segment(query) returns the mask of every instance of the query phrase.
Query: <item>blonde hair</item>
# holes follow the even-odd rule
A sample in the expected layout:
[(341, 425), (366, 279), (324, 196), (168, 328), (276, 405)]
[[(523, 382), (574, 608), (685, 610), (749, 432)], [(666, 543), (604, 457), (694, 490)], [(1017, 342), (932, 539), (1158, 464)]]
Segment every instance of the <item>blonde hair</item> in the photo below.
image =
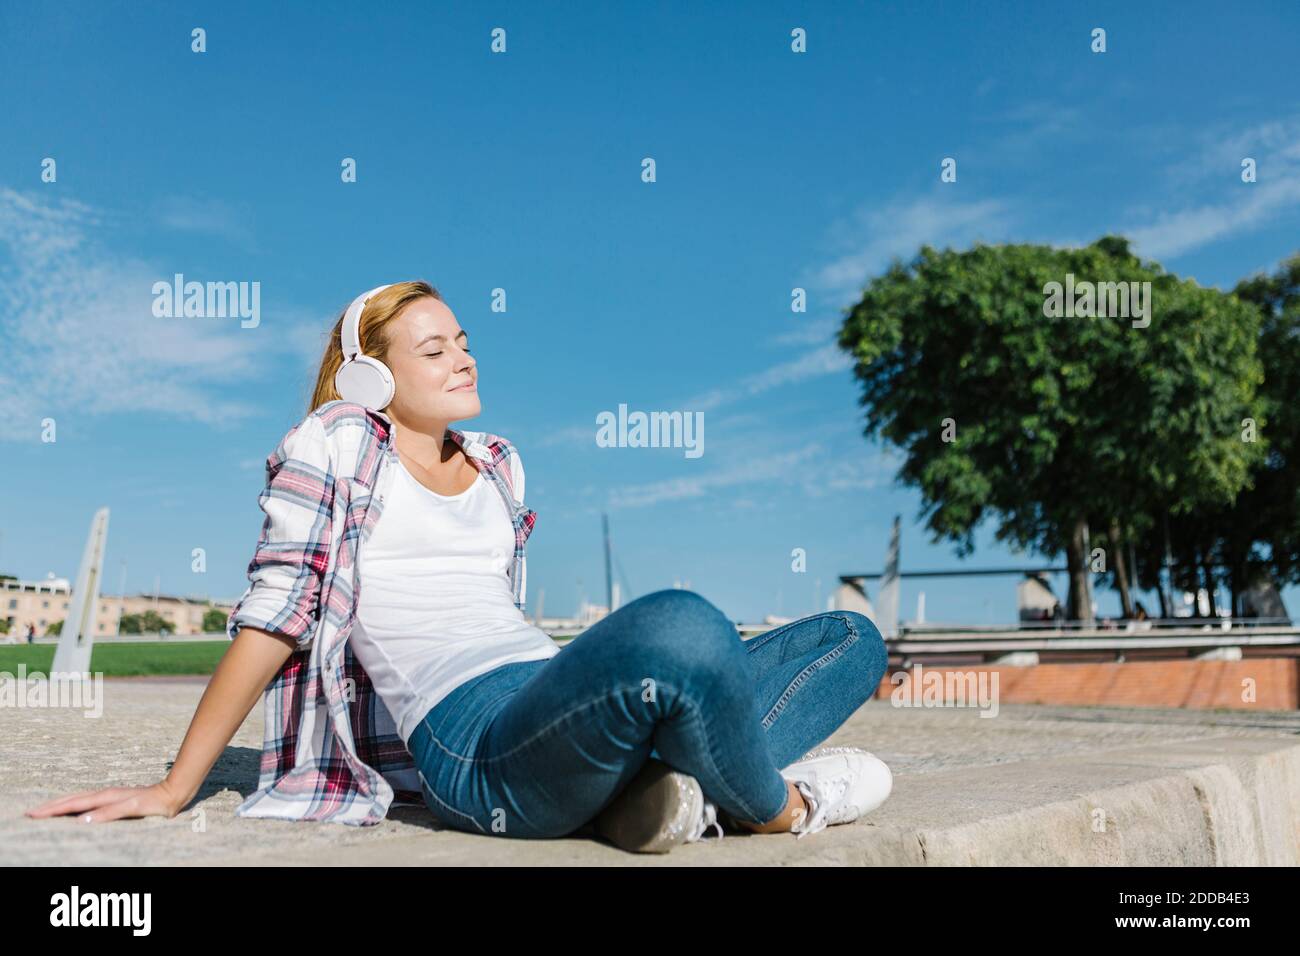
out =
[[(416, 280), (396, 283), (377, 294), (368, 301), (360, 317), (358, 336), (362, 353), (386, 363), (389, 344), (387, 326), (408, 303), (423, 297), (430, 297), (442, 301), (439, 292), (427, 282)], [(341, 329), (347, 310), (346, 306), (335, 322), (325, 349), (308, 410), (309, 414), (327, 402), (341, 398), (334, 384), (335, 374), (342, 364)]]

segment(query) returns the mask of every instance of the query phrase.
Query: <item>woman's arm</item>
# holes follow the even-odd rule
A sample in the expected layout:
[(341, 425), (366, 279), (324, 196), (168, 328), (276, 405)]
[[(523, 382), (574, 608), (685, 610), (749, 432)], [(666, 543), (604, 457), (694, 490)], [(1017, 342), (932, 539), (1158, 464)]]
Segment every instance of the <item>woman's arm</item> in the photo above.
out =
[(294, 639), (254, 628), (242, 627), (217, 667), (204, 692), (170, 772), (158, 784), (87, 791), (56, 799), (25, 812), (31, 818), (80, 813), (84, 822), (98, 822), (154, 815), (174, 817), (194, 798), (210, 770), (265, 689), (295, 649)]
[(267, 686), (295, 650), (295, 642), (286, 636), (243, 626), (231, 646), (223, 656), (201, 699), (173, 766), (162, 784), (179, 798), (177, 813), (193, 799), (217, 759), (260, 698)]
[(229, 615), (226, 630), (232, 641), (205, 690), (170, 772), (158, 784), (83, 792), (51, 801), (26, 813), (30, 818), (79, 813), (89, 822), (152, 815), (175, 816), (194, 798), (214, 763), (291, 653), (311, 645), (320, 613), (321, 589), (331, 550), (334, 469), (330, 443), (319, 418), (312, 414), (289, 431), (267, 461), (267, 484), (258, 499), (266, 517), (249, 572), (250, 585)]

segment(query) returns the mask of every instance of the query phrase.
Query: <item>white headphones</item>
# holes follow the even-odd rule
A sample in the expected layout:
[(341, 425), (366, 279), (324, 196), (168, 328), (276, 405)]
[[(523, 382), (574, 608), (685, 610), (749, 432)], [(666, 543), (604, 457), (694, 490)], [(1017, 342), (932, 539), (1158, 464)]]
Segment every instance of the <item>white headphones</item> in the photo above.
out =
[(348, 308), (340, 328), (341, 344), (344, 360), (334, 378), (335, 388), (342, 400), (359, 403), (374, 410), (381, 410), (391, 402), (395, 392), (394, 378), (389, 368), (377, 359), (361, 354), (359, 334), (360, 318), (366, 304), (371, 298), (391, 285), (387, 284), (373, 289), (357, 297)]

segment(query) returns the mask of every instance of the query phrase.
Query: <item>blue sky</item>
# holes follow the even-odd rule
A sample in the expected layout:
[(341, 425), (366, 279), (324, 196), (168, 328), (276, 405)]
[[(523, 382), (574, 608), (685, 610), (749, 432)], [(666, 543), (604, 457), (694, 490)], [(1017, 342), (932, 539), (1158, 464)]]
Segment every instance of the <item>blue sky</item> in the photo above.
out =
[[(863, 438), (850, 364), (832, 343), (839, 316), (867, 280), (923, 243), (967, 248), (974, 240), (1080, 244), (1119, 231), (1170, 270), (1224, 288), (1300, 249), (1300, 109), (1293, 55), (1300, 17), (1296, 4), (991, 4), (313, 4), (66, 3), (0, 7), (0, 327), (6, 359), (0, 366), (0, 572), (74, 577), (93, 510), (112, 508), (104, 590), (152, 591), (237, 598), (260, 529), (264, 457), (303, 414), (326, 330), (353, 295), (380, 283), (419, 277), (433, 282), (473, 338), (485, 413), (460, 425), (506, 435), (521, 450), (538, 523), (528, 546), (530, 611), (544, 588), (547, 614), (573, 613), (580, 597), (603, 598), (600, 513), (608, 510), (618, 559), (632, 596), (685, 582), (738, 619), (818, 610), (840, 574), (880, 568), (893, 515), (903, 515), (903, 567), (954, 567), (958, 559), (918, 524), (919, 496), (893, 483), (897, 460)], [(596, 414), (619, 407), (705, 412), (705, 454), (595, 446)], [(262, 323), (250, 329), (229, 318), (155, 319), (151, 285), (178, 272), (198, 281), (259, 281)], [(1014, 618), (1014, 579), (922, 586), (930, 618), (984, 623)], [(1037, 562), (996, 545), (988, 527), (971, 566)], [(957, 183), (939, 183), (942, 158), (958, 159)], [(791, 313), (791, 288), (808, 289), (808, 313)], [(1257, 159), (1259, 182), (1241, 183), (1240, 160)], [(808, 53), (790, 52), (792, 28), (807, 29)], [(190, 30), (206, 28), (208, 52), (191, 53)], [(492, 28), (507, 30), (507, 53), (489, 52)], [(357, 159), (358, 182), (340, 182), (342, 158)], [(508, 313), (490, 311), (494, 287), (507, 289)], [(1090, 52), (1092, 28), (1107, 30), (1107, 52)], [(41, 182), (43, 158), (57, 160), (57, 183)], [(42, 419), (57, 421), (57, 442), (40, 442)], [(792, 548), (807, 550), (807, 572), (791, 571)], [(656, 159), (657, 183), (640, 181), (645, 156)], [(918, 587), (904, 583), (902, 609), (910, 616)], [(207, 572), (193, 572), (191, 551), (205, 548)]]

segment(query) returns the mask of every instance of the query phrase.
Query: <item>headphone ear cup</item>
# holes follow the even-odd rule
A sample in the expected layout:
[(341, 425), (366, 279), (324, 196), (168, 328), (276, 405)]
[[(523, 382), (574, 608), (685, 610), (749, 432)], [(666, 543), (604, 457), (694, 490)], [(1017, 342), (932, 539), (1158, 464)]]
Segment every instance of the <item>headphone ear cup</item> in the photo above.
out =
[(395, 393), (395, 384), (390, 370), (381, 361), (368, 356), (360, 355), (340, 366), (335, 377), (335, 388), (344, 401), (355, 402), (376, 410), (382, 409), (390, 403)]

